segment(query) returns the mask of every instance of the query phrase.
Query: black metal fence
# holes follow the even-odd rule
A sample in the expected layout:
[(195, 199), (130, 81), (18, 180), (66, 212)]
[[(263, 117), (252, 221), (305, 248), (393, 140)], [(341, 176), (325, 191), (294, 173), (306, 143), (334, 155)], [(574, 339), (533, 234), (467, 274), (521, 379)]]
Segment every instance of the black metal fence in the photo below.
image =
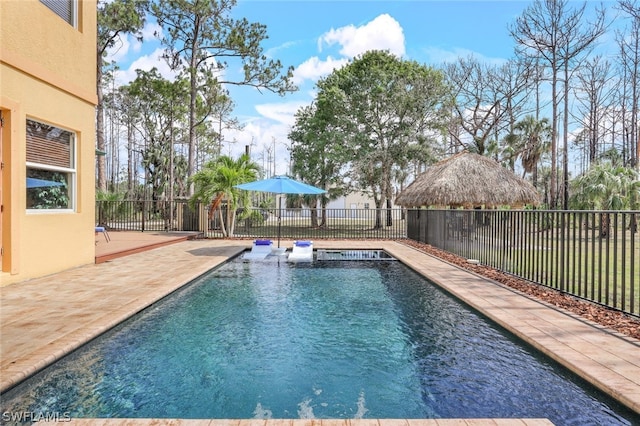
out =
[(640, 315), (640, 234), (638, 230), (639, 211), (551, 211), (529, 210), (438, 210), (416, 209), (407, 211), (407, 237), (414, 239), (517, 276), (636, 316)]
[[(397, 239), (406, 237), (405, 211), (401, 209), (335, 209), (319, 210), (282, 208), (282, 210), (272, 209), (254, 209), (249, 212), (239, 211), (233, 230), (233, 236), (255, 238), (277, 238), (279, 223), (281, 238), (298, 239), (326, 239), (330, 238), (349, 239)], [(209, 238), (223, 237), (223, 225), (227, 229), (225, 206), (209, 215), (208, 205), (196, 204), (192, 209), (186, 201), (176, 201), (172, 203), (160, 201), (127, 201), (97, 201), (96, 206), (96, 222), (110, 230), (127, 231), (196, 231)]]

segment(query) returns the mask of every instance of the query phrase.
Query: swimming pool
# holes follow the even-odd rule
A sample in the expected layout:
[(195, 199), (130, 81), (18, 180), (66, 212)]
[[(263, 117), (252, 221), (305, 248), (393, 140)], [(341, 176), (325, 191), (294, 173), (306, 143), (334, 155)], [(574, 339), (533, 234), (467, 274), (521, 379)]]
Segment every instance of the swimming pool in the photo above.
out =
[(597, 392), (572, 381), (573, 377), (511, 338), (398, 262), (335, 262), (304, 264), (245, 263), (234, 260), (105, 335), (3, 397), (3, 411), (70, 412), (72, 417), (170, 417), (193, 418), (301, 417), (336, 418), (373, 417), (383, 418), (464, 417), (548, 417), (556, 424), (629, 424), (637, 419)]

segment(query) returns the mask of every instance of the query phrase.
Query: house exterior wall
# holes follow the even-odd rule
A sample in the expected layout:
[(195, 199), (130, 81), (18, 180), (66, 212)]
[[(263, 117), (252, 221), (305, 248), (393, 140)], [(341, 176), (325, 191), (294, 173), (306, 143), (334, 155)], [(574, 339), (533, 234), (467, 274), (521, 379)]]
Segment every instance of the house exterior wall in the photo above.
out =
[[(95, 129), (96, 77), (96, 1), (77, 0), (77, 26), (70, 25), (38, 0), (24, 1), (0, 1), (0, 104), (3, 120), (0, 157), (4, 166), (0, 179), (2, 211), (1, 229), (2, 261), (1, 286), (50, 274), (81, 265), (95, 262)], [(26, 119), (42, 122), (75, 133), (75, 161), (74, 204), (72, 209), (56, 211), (27, 210), (26, 181)]]
[[(374, 209), (376, 208), (375, 203), (373, 197), (363, 194), (360, 192), (353, 192), (337, 199), (333, 200), (328, 203), (328, 208), (341, 209), (366, 209), (364, 208)], [(392, 207), (395, 208), (395, 204), (392, 203)]]

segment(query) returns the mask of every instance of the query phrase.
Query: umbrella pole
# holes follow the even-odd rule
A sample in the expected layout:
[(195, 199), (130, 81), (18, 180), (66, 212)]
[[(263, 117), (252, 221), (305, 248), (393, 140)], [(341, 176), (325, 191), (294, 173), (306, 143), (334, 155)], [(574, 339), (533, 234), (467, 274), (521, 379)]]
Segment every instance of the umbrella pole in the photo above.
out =
[(279, 197), (278, 216), (278, 248), (280, 248), (280, 244), (281, 228), (281, 196)]

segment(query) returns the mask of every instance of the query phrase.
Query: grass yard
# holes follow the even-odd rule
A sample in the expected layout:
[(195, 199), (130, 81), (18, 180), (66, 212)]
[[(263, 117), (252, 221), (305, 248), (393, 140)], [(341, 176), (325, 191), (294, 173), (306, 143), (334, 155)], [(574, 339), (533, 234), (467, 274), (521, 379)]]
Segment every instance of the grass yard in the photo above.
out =
[(490, 238), (486, 235), (479, 234), (468, 240), (449, 242), (446, 249), (469, 258), (478, 259), (482, 263), (538, 283), (610, 306), (640, 315), (640, 236), (633, 234), (628, 230), (618, 228), (616, 234), (603, 239), (592, 229), (581, 230), (570, 229), (564, 234), (555, 229), (538, 232), (533, 231), (511, 234), (511, 238)]

